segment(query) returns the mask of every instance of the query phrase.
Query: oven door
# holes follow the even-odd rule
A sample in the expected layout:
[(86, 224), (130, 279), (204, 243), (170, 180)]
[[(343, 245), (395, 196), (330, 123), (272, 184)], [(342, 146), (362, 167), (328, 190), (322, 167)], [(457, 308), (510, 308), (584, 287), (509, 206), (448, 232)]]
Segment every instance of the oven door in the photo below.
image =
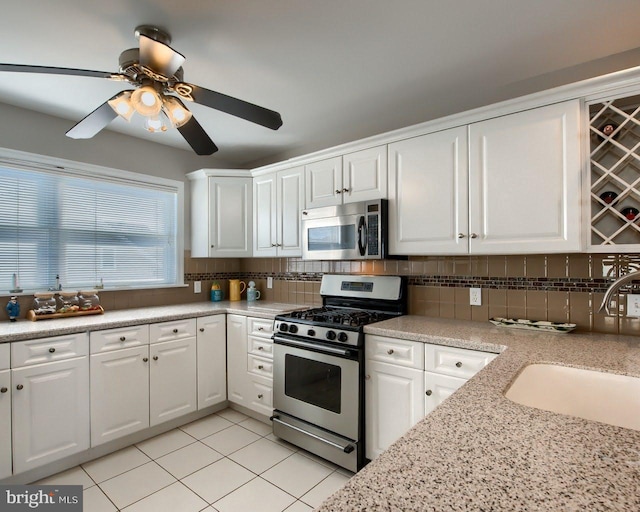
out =
[(350, 439), (358, 441), (359, 435), (359, 414), (360, 406), (359, 361), (358, 351), (340, 347), (324, 347), (320, 349), (316, 344), (299, 340), (289, 339), (276, 335), (274, 339), (274, 358), (273, 403), (275, 409)]

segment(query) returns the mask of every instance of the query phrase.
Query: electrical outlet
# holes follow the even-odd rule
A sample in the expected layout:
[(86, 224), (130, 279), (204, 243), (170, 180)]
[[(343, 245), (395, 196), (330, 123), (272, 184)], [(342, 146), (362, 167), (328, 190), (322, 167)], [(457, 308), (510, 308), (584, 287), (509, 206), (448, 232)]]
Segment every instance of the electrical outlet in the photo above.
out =
[(268, 289), (272, 289), (273, 287), (273, 277), (267, 277), (267, 287)]
[(194, 293), (198, 294), (201, 293), (201, 281), (194, 281)]
[(627, 308), (626, 317), (640, 317), (640, 294), (627, 294)]
[(482, 305), (481, 294), (481, 288), (470, 288), (470, 305), (473, 306), (480, 306)]

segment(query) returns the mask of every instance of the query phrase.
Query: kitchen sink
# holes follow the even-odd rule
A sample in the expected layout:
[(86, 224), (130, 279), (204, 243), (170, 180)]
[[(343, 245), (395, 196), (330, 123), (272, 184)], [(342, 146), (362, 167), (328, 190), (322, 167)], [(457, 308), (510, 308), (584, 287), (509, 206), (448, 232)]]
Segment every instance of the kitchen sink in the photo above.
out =
[(568, 367), (552, 364), (530, 364), (523, 369), (506, 391), (505, 396), (516, 403), (536, 408), (640, 431), (640, 378), (591, 370)]

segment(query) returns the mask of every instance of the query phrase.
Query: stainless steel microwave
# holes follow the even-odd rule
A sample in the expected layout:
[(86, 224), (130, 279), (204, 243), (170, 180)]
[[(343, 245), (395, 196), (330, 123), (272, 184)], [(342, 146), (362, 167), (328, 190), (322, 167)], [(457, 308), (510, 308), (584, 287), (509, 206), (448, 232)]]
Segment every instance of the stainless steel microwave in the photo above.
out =
[(335, 206), (306, 209), (302, 211), (303, 259), (326, 260), (348, 260), (381, 259), (386, 258), (387, 244), (387, 200), (382, 199)]

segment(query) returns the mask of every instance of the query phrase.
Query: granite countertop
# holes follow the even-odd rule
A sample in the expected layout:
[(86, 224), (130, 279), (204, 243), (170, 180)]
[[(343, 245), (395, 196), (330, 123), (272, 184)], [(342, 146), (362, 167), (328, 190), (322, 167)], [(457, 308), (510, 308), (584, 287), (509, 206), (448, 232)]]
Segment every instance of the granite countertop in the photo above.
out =
[(500, 353), (498, 357), (376, 459), (353, 477), (344, 487), (325, 501), (318, 510), (325, 512), (348, 511), (569, 511), (640, 510), (640, 432), (523, 406), (506, 399), (503, 393), (522, 367), (530, 363), (545, 362), (640, 376), (640, 339), (636, 337), (578, 333), (564, 334), (530, 332), (496, 327), (489, 324), (412, 316), (406, 316), (367, 326), (366, 333)]
[(288, 311), (305, 308), (309, 306), (263, 301), (249, 303), (245, 301), (232, 302), (228, 301), (220, 302), (201, 302), (178, 305), (138, 308), (105, 312), (103, 315), (93, 315), (33, 321), (23, 319), (16, 322), (5, 322), (0, 325), (0, 343), (82, 332), (101, 330), (122, 327), (139, 324), (177, 320), (187, 318), (229, 313), (269, 319), (273, 319), (275, 315)]

